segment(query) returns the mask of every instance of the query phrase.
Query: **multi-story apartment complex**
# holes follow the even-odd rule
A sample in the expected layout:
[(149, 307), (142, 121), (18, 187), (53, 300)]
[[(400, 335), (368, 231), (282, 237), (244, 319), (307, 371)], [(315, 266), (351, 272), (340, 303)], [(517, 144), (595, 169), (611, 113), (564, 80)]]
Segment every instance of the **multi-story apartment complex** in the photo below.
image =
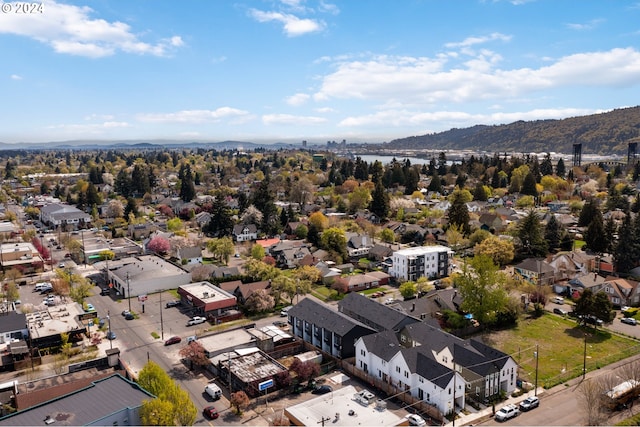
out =
[(444, 246), (437, 245), (435, 246), (425, 246), (409, 248), (395, 251), (392, 256), (392, 265), (389, 270), (389, 274), (397, 279), (401, 280), (414, 281), (423, 276), (430, 278), (435, 278), (448, 276), (449, 272), (450, 262), (454, 252), (449, 248)]

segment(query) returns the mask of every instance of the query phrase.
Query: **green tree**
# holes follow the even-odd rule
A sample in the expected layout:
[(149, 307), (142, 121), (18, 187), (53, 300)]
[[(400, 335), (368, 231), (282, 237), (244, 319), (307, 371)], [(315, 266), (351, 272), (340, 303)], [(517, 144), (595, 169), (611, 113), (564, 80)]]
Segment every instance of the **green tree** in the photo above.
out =
[(549, 219), (545, 228), (544, 235), (546, 242), (547, 240), (549, 250), (553, 252), (559, 248), (562, 235), (562, 230), (561, 225), (556, 219), (555, 215), (551, 215), (550, 219)]
[(280, 275), (281, 271), (277, 268), (262, 261), (252, 259), (248, 259), (244, 267), (246, 274), (255, 280), (267, 280), (274, 279)]
[(606, 237), (602, 214), (598, 209), (595, 215), (589, 224), (585, 233), (584, 236), (587, 247), (592, 251), (600, 254), (605, 253), (609, 245), (609, 242)]
[(222, 195), (218, 194), (215, 199), (212, 206), (211, 219), (208, 224), (204, 228), (204, 232), (211, 236), (218, 237), (228, 236), (231, 235), (233, 228), (232, 212)]
[(125, 207), (124, 214), (125, 217), (129, 217), (130, 215), (134, 215), (136, 218), (139, 214), (137, 204), (134, 198), (132, 197), (128, 197), (127, 199), (127, 203)]
[(248, 397), (244, 391), (237, 391), (239, 392), (232, 393), (230, 401), (231, 406), (235, 407), (236, 414), (241, 415), (244, 409), (249, 405), (250, 401)]
[[(606, 294), (602, 292), (593, 293), (590, 289), (585, 289), (576, 301), (573, 311), (582, 320), (581, 323), (586, 323), (585, 321), (588, 316), (593, 316), (607, 323), (611, 322), (616, 315), (613, 311), (612, 304)], [(597, 323), (593, 326), (597, 327)]]
[(546, 241), (545, 241), (539, 216), (537, 214), (534, 210), (532, 210), (522, 219), (521, 219), (517, 229), (517, 237), (519, 238), (521, 246), (519, 250), (522, 256), (537, 257), (542, 257), (546, 256), (548, 250)]
[(466, 204), (464, 192), (457, 190), (453, 194), (450, 207), (448, 211), (448, 217), (450, 226), (457, 226), (466, 237), (470, 232), (470, 220), (468, 208)]
[(512, 241), (506, 239), (502, 239), (496, 236), (491, 235), (480, 243), (475, 246), (474, 253), (478, 255), (485, 255), (490, 257), (493, 263), (500, 266), (506, 265), (512, 261), (514, 257), (514, 246)]
[(395, 240), (395, 234), (391, 229), (387, 228), (383, 228), (380, 232), (378, 237), (384, 242), (387, 243), (393, 243)]
[(305, 224), (300, 224), (296, 227), (295, 232), (296, 238), (301, 239), (303, 240), (307, 238), (309, 229), (308, 228)]
[(260, 261), (263, 260), (266, 254), (264, 247), (258, 244), (254, 244), (251, 249), (251, 257), (256, 260)]
[(595, 203), (595, 199), (589, 199), (584, 205), (580, 213), (577, 226), (584, 227), (589, 225), (598, 211), (599, 210)]
[(233, 241), (230, 237), (223, 237), (221, 238), (213, 238), (207, 242), (207, 249), (211, 252), (214, 257), (222, 262), (227, 265), (231, 256), (235, 253), (235, 247)]
[(144, 401), (140, 409), (140, 416), (141, 424), (145, 426), (167, 426), (175, 424), (174, 405), (168, 401), (160, 399), (152, 399)]
[(525, 195), (529, 195), (534, 197), (538, 196), (536, 185), (536, 180), (534, 174), (530, 171), (525, 177), (520, 192)]
[(175, 232), (183, 229), (184, 225), (181, 219), (176, 217), (177, 218), (172, 218), (166, 221), (167, 230), (168, 230), (172, 232)]
[(389, 195), (383, 185), (381, 178), (375, 182), (374, 190), (371, 196), (371, 201), (369, 205), (369, 210), (382, 220), (386, 219), (388, 217), (390, 208), (389, 207)]
[(178, 177), (180, 181), (180, 186), (179, 197), (185, 202), (192, 201), (196, 194), (195, 187), (193, 179), (193, 175), (189, 163), (184, 163), (180, 168), (179, 172)]
[(617, 273), (627, 273), (636, 266), (637, 255), (636, 257), (635, 242), (633, 228), (629, 215), (626, 216), (618, 232), (618, 239), (614, 246), (613, 255)]
[(564, 164), (564, 162), (562, 158), (560, 158), (557, 163), (556, 168), (556, 175), (561, 178), (564, 178), (566, 173), (566, 168)]
[(463, 301), (461, 306), (462, 310), (473, 314), (476, 319), (483, 325), (490, 325), (495, 322), (499, 313), (508, 309), (509, 305), (509, 301), (507, 293), (505, 289), (506, 277), (491, 260), (491, 258), (485, 255), (476, 255), (470, 262), (464, 264), (462, 273), (458, 276), (456, 283), (461, 295)]
[(405, 282), (399, 286), (399, 291), (401, 295), (404, 299), (408, 299), (414, 297), (415, 297), (417, 291), (417, 287), (415, 283), (412, 281), (408, 281), (406, 282)]
[(344, 260), (348, 257), (347, 250), (347, 240), (345, 232), (343, 230), (336, 227), (333, 227), (326, 230), (322, 233), (321, 240), (321, 244), (322, 248), (339, 256)]

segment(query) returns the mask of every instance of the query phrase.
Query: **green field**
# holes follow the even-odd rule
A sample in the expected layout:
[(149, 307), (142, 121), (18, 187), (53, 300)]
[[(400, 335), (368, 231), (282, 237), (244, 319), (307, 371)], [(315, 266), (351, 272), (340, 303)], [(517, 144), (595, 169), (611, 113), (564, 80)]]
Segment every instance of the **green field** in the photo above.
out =
[(582, 375), (585, 358), (585, 337), (586, 339), (586, 370), (591, 371), (640, 352), (640, 341), (616, 335), (600, 329), (596, 331), (589, 327), (578, 327), (573, 319), (556, 316), (548, 313), (539, 318), (524, 318), (520, 320), (517, 327), (508, 330), (486, 333), (485, 342), (511, 355), (521, 367), (520, 377), (532, 383), (535, 381), (536, 359), (534, 355), (538, 345), (538, 385), (548, 388)]

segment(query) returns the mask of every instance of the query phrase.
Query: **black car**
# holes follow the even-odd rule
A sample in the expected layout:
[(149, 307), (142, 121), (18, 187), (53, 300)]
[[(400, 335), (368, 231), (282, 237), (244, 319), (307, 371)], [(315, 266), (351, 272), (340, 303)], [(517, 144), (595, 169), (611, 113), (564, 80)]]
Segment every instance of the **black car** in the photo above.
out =
[(100, 295), (105, 296), (105, 295), (109, 295), (110, 293), (110, 289), (108, 288), (101, 288), (101, 290)]
[(179, 305), (180, 305), (180, 301), (174, 300), (175, 301), (170, 301), (166, 303), (165, 307), (168, 308), (175, 307)]
[(316, 387), (312, 392), (312, 394), (324, 394), (329, 393), (333, 391), (332, 387), (328, 385), (321, 385), (323, 386)]
[(129, 312), (127, 313), (126, 313), (124, 317), (125, 317), (126, 320), (133, 320), (135, 318), (133, 314)]

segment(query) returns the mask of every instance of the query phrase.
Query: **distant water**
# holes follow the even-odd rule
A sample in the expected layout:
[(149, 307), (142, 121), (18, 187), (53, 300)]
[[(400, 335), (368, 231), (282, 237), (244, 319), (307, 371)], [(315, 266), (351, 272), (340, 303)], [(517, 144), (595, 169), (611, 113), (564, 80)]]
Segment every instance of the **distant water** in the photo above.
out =
[[(412, 165), (416, 165), (429, 164), (430, 158), (405, 157), (401, 156), (395, 156), (373, 155), (356, 155), (355, 156), (360, 158), (370, 164), (374, 163), (377, 160), (381, 162), (384, 165), (391, 163), (394, 158), (399, 162), (401, 162), (408, 159)], [(448, 160), (446, 164), (450, 165), (454, 162)], [(437, 156), (436, 159), (437, 162)]]

